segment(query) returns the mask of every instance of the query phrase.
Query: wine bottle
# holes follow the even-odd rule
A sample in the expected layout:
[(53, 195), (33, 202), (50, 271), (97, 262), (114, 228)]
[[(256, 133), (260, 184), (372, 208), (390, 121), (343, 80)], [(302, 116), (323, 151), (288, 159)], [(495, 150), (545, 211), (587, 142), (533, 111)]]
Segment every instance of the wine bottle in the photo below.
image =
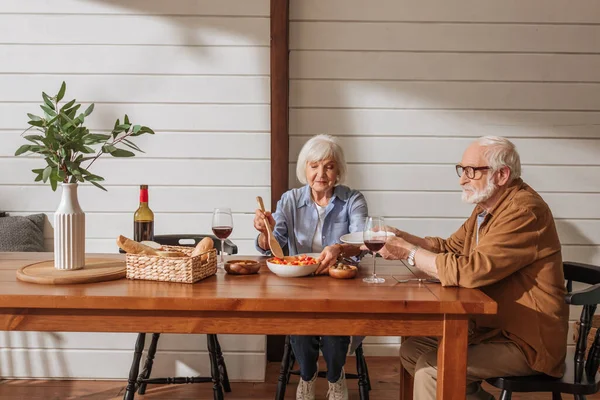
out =
[(140, 185), (140, 200), (139, 206), (134, 215), (134, 240), (139, 242), (142, 241), (152, 241), (154, 238), (154, 214), (148, 204), (148, 185)]

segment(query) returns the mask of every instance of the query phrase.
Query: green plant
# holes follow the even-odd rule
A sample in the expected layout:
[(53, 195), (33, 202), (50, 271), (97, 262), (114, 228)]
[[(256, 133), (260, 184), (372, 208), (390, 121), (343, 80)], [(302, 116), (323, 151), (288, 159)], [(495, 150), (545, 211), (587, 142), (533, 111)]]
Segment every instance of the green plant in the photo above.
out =
[[(106, 190), (99, 182), (105, 179), (88, 171), (90, 167), (102, 154), (109, 154), (114, 157), (132, 157), (136, 155), (133, 151), (144, 152), (128, 138), (147, 134), (154, 134), (153, 130), (145, 126), (131, 124), (126, 114), (122, 123), (117, 119), (113, 129), (109, 134), (91, 133), (84, 125), (85, 118), (89, 116), (94, 110), (94, 104), (90, 105), (82, 114), (76, 115), (82, 104), (77, 104), (75, 98), (59, 108), (59, 104), (65, 95), (67, 85), (63, 82), (56, 96), (51, 97), (42, 91), (43, 104), (40, 106), (44, 113), (43, 117), (28, 113), (30, 127), (24, 131), (22, 135), (31, 129), (37, 130), (44, 135), (24, 135), (25, 139), (32, 143), (20, 146), (15, 153), (16, 156), (29, 152), (42, 155), (47, 163), (47, 167), (32, 170), (36, 175), (35, 181), (50, 182), (52, 190), (56, 190), (58, 182), (66, 183), (89, 182), (101, 189)], [(85, 169), (81, 164), (89, 161)], [(125, 146), (134, 151), (126, 150), (121, 146)], [(99, 145), (101, 146), (96, 151), (93, 147)]]

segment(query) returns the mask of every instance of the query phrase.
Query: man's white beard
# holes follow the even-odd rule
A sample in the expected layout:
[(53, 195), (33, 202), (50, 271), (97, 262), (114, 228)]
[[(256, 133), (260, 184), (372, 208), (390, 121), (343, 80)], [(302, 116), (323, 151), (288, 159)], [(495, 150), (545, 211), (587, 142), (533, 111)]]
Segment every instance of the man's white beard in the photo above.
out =
[[(487, 180), (487, 185), (483, 190), (479, 191), (475, 190), (471, 185), (465, 184), (463, 187), (462, 197), (462, 201), (474, 204), (478, 204), (487, 201), (495, 192), (499, 188), (492, 180), (493, 176), (491, 173)], [(464, 190), (468, 188), (470, 190)]]

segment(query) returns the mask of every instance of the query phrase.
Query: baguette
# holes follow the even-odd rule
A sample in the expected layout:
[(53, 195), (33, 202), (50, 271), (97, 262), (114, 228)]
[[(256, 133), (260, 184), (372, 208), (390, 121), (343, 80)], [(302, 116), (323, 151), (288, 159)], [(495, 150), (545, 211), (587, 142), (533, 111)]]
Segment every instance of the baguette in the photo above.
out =
[[(210, 237), (206, 237), (200, 241), (196, 246), (191, 255), (192, 257), (200, 255), (210, 250), (214, 247), (214, 243), (212, 239)], [(202, 261), (206, 261), (208, 258), (208, 254), (204, 254), (201, 259)]]
[(158, 255), (158, 252), (154, 249), (150, 247), (132, 240), (124, 236), (120, 235), (117, 240), (117, 245), (126, 252), (130, 254), (140, 254), (156, 256)]

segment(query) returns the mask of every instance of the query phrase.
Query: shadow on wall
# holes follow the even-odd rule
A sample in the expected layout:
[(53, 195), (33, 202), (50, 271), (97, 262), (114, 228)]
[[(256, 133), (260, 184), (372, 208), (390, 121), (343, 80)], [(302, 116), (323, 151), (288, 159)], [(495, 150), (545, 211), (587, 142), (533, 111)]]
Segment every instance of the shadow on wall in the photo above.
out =
[[(240, 5), (235, 4), (219, 6), (219, 15), (206, 15), (205, 2), (199, 1), (185, 1), (176, 4), (160, 1), (126, 0), (93, 0), (99, 4), (108, 5), (112, 9), (122, 9), (124, 14), (143, 15), (164, 20), (177, 34), (173, 34), (173, 40), (169, 40), (167, 46), (172, 46), (186, 54), (185, 60), (191, 62), (180, 68), (176, 65), (170, 66), (171, 70), (161, 70), (150, 68), (150, 74), (173, 74), (192, 75), (199, 74), (216, 75), (231, 74), (236, 66), (227, 66), (228, 72), (218, 70), (223, 60), (220, 51), (226, 48), (260, 47), (268, 49), (270, 40), (268, 0), (254, 1), (251, 4), (257, 4), (258, 11), (253, 13), (251, 6), (244, 6), (250, 13), (239, 14)], [(123, 111), (127, 112), (127, 107), (122, 105), (105, 105), (94, 112), (103, 126), (111, 127), (115, 119), (122, 116)], [(238, 60), (240, 66), (250, 65), (252, 70), (262, 71), (262, 75), (268, 75), (270, 63), (267, 50), (245, 60)], [(145, 65), (163, 64), (164, 60), (156, 59), (157, 55), (153, 55), (149, 58), (136, 60), (141, 70), (148, 70)], [(142, 121), (156, 130), (168, 129), (173, 127), (162, 127), (149, 121)], [(249, 22), (249, 19), (267, 20), (264, 24)], [(199, 72), (195, 66), (202, 66), (210, 72)], [(117, 90), (119, 88), (106, 88), (98, 87), (98, 91)], [(216, 35), (221, 37), (218, 43), (209, 39)], [(207, 130), (196, 127), (188, 127), (183, 130)], [(260, 8), (266, 8), (266, 12), (261, 12)], [(157, 88), (168, 91), (168, 87)], [(231, 15), (236, 17), (226, 18)]]
[[(4, 378), (45, 377), (70, 377), (74, 374), (70, 369), (62, 351), (64, 341), (61, 333), (47, 332), (8, 332), (4, 331), (0, 340), (2, 343), (2, 361), (0, 364), (0, 377)], [(55, 350), (48, 354), (48, 350)]]

